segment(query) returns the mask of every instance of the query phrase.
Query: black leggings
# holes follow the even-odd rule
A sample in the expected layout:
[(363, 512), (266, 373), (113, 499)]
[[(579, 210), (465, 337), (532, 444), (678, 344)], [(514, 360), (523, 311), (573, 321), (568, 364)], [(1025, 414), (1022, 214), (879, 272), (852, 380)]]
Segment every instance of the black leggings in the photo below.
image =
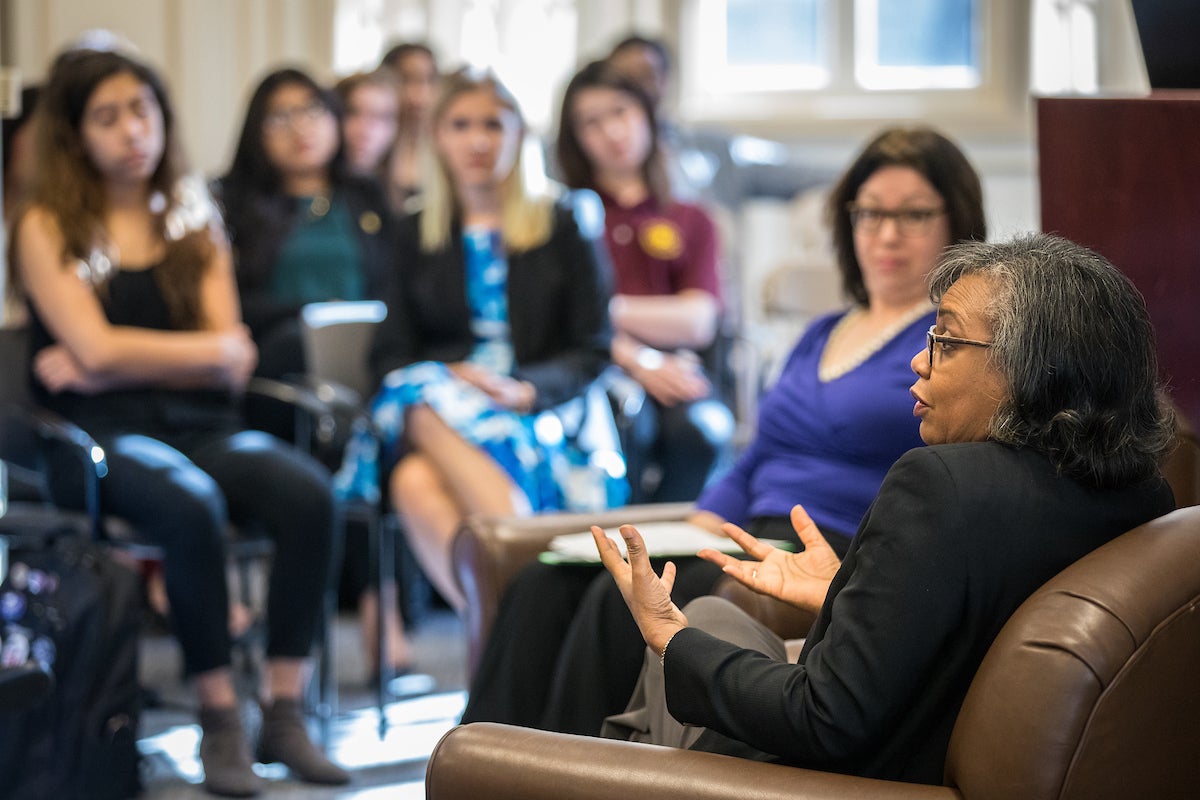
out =
[(274, 542), (267, 609), (267, 657), (304, 657), (310, 654), (330, 573), (336, 519), (328, 472), (310, 457), (266, 433), (250, 431), (193, 435), (177, 448), (138, 433), (95, 436), (107, 454), (109, 473), (101, 482), (102, 512), (127, 519), (143, 538), (162, 547), (165, 583), (174, 625), (183, 651), (186, 671), (190, 675), (229, 665), (230, 647), (224, 542), (227, 521), (267, 534)]

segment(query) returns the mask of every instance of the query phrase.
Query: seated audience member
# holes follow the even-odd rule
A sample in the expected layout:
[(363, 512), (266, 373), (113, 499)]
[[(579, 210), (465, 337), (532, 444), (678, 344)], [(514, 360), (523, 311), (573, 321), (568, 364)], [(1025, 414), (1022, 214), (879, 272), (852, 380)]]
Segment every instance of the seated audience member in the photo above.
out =
[(669, 597), (673, 567), (666, 565), (661, 579), (653, 573), (635, 527), (622, 527), (631, 562), (623, 562), (612, 540), (596, 537), (605, 564), (616, 578), (651, 652), (629, 711), (606, 729), (606, 734), (884, 779), (940, 784), (952, 729), (970, 683), (994, 638), (1014, 610), (1044, 582), (1104, 542), (1173, 509), (1172, 495), (1157, 466), (1173, 442), (1174, 416), (1158, 384), (1153, 330), (1142, 299), (1127, 278), (1096, 253), (1053, 236), (1035, 235), (1000, 244), (969, 243), (954, 247), (931, 277), (931, 296), (938, 305), (937, 321), (912, 359), (914, 409), (926, 447), (908, 452), (892, 467), (841, 562), (799, 505), (792, 518), (806, 549), (798, 555), (770, 548), (729, 524), (725, 529), (752, 557), (748, 562), (708, 550), (700, 553), (752, 589), (820, 614), (795, 665), (787, 663), (782, 642), (724, 600), (703, 597), (680, 612)]
[[(775, 386), (762, 399), (756, 436), (729, 473), (709, 486), (698, 500), (691, 521), (718, 534), (724, 521), (747, 526), (758, 536), (793, 540), (800, 548), (787, 516), (799, 498), (836, 551), (843, 554), (892, 462), (921, 442), (911, 412), (909, 360), (933, 321), (926, 278), (949, 243), (986, 237), (980, 181), (965, 156), (950, 140), (927, 128), (886, 130), (869, 142), (830, 193), (828, 206), (838, 264), (851, 308), (816, 319), (792, 351)], [(644, 646), (612, 582), (602, 570), (534, 563), (521, 572), (507, 591), (472, 686), (463, 721), (498, 721), (594, 736), (607, 716), (623, 709), (636, 682)], [(721, 571), (702, 559), (680, 561), (673, 597), (681, 604), (711, 591)]]
[[(374, 419), (387, 441), (379, 465), (389, 472), (386, 482), (414, 554), (435, 588), (457, 610), (464, 602), (450, 567), (450, 541), (467, 513), (522, 514), (563, 506), (562, 452), (534, 435), (535, 414), (578, 395), (605, 368), (611, 336), (606, 311), (610, 296), (608, 263), (597, 230), (581, 228), (567, 205), (530, 195), (524, 184), (520, 158), (526, 127), (512, 94), (490, 72), (465, 69), (445, 78), (433, 117), (433, 142), (438, 168), (427, 177), (422, 211), (401, 221), (399, 254), (403, 266), (389, 299), (389, 314), (377, 332), (370, 361), (383, 386), (373, 402)], [(369, 449), (352, 444), (351, 456), (338, 476), (339, 490), (368, 493), (378, 483)]]
[(610, 65), (640, 88), (650, 103), (654, 111), (653, 117), (665, 146), (670, 147), (674, 144), (674, 126), (666, 117), (662, 108), (667, 94), (672, 65), (672, 58), (665, 44), (661, 40), (636, 34), (632, 34), (623, 38), (615, 44), (606, 59)]
[[(245, 316), (261, 355), (257, 374), (277, 378), (305, 373), (298, 312), (306, 303), (340, 300), (381, 299), (398, 265), (394, 240), (395, 224), (378, 177), (357, 174), (347, 156), (363, 157), (357, 145), (352, 151), (343, 146), (341, 107), (335, 94), (323, 89), (306, 72), (288, 67), (271, 72), (260, 82), (250, 100), (232, 165), (218, 186), (233, 246), (238, 283)], [(347, 531), (344, 556), (346, 591), (358, 598), (360, 628), (368, 664), (379, 664), (376, 617), (380, 607), (377, 589), (370, 586), (366, 532), (356, 525)], [(377, 116), (395, 113), (395, 106), (379, 88), (387, 86), (386, 77), (368, 77), (357, 83), (349, 97), (351, 114), (343, 122), (354, 131), (371, 125)], [(400, 672), (408, 667), (410, 654), (398, 608), (389, 603), (382, 605), (388, 632), (388, 662)], [(268, 423), (269, 429), (282, 435), (292, 428), (290, 418)]]
[[(221, 224), (201, 180), (185, 178), (172, 108), (159, 77), (146, 65), (119, 53), (78, 50), (58, 59), (37, 106), (37, 162), (29, 209), (15, 224), (13, 265), (31, 311), (32, 388), (40, 402), (84, 427), (105, 448), (109, 472), (100, 485), (101, 510), (123, 516), (164, 550), (165, 584), (187, 674), (193, 679), (200, 699), (201, 754), (207, 790), (232, 797), (256, 794), (264, 782), (253, 772), (231, 672), (224, 536), (227, 520), (262, 526), (276, 542), (267, 609), (267, 662), (260, 698), (264, 712), (257, 757), (264, 762), (283, 761), (302, 781), (342, 784), (350, 778), (309, 741), (302, 713), (307, 660), (318, 626), (333, 547), (335, 516), (329, 476), (323, 466), (279, 440), (245, 427), (234, 401), (255, 368), (256, 350), (240, 317), (230, 256)], [(57, 472), (51, 482), (56, 496), (69, 497), (67, 478)]]
[(337, 99), (301, 70), (286, 68), (269, 73), (258, 85), (249, 103), (232, 164), (217, 186), (233, 248), (238, 284), (245, 317), (261, 355), (257, 374), (275, 378), (305, 372), (297, 315), (304, 304), (317, 301), (378, 299), (385, 294), (384, 287), (396, 268), (394, 225), (381, 189), (374, 180), (348, 176), (342, 153)]
[(436, 57), (430, 47), (417, 41), (393, 45), (382, 58), (380, 67), (390, 69), (396, 76), (399, 86), (399, 106), (398, 129), (388, 164), (388, 174), (385, 181), (391, 205), (396, 214), (416, 209), (411, 203), (421, 192), (425, 179), (423, 172), (431, 129), (433, 106), (438, 95), (439, 73)]
[(387, 164), (396, 138), (398, 122), (398, 96), (397, 81), (392, 71), (380, 69), (369, 73), (356, 73), (340, 80), (334, 88), (342, 104), (342, 135), (347, 172), (351, 174), (383, 181), (386, 177)]
[[(702, 368), (699, 353), (710, 352), (718, 332), (720, 312), (719, 249), (714, 223), (701, 207), (673, 199), (658, 140), (652, 104), (636, 85), (604, 62), (593, 62), (577, 73), (567, 87), (562, 106), (557, 149), (562, 180), (568, 187), (597, 190), (605, 207), (605, 238), (614, 266), (616, 293), (609, 307), (614, 333), (612, 360), (649, 394), (650, 407), (637, 420), (650, 429), (635, 431), (638, 467), (652, 466), (659, 479), (654, 487), (635, 486), (635, 502), (689, 501), (696, 498), (732, 438), (733, 420), (729, 409), (712, 395), (713, 389)], [(644, 475), (630, 475), (635, 483)]]

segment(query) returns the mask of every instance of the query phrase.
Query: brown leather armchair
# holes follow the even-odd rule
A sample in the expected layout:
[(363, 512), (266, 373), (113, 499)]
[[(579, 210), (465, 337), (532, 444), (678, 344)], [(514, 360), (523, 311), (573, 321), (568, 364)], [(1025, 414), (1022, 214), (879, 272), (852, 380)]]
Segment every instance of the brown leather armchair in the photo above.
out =
[(1194, 798), (1200, 790), (1200, 680), (1200, 508), (1185, 508), (1141, 526), (1085, 557), (1043, 586), (1016, 611), (991, 647), (968, 693), (950, 743), (943, 787), (877, 781), (688, 751), (481, 723), (454, 728), (437, 744), (427, 769), (426, 789), (429, 800), (539, 800), (587, 800), (617, 797), (694, 798), (927, 798), (1097, 800), (1134, 797)]
[(1194, 429), (1182, 414), (1179, 415), (1180, 427), (1177, 437), (1177, 447), (1169, 454), (1162, 467), (1163, 474), (1172, 488), (1177, 507), (1200, 505), (1200, 442)]
[[(544, 551), (555, 535), (585, 531), (593, 524), (608, 528), (628, 523), (681, 520), (691, 513), (693, 506), (688, 503), (635, 505), (599, 513), (558, 513), (523, 518), (484, 516), (469, 517), (457, 534), (452, 546), (454, 571), (467, 601), (464, 619), (468, 642), (468, 681), (473, 674), (493, 624), (503, 592), (517, 572)], [(721, 578), (713, 593), (730, 600), (761, 620), (784, 639), (803, 637), (813, 622), (813, 615), (751, 591), (731, 579)]]

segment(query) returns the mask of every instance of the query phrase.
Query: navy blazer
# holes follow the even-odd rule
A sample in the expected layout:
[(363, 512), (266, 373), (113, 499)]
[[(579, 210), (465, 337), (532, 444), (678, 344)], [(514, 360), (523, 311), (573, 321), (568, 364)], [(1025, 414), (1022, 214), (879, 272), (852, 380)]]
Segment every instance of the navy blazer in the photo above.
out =
[[(532, 383), (536, 388), (538, 410), (554, 406), (579, 394), (610, 361), (611, 329), (607, 312), (611, 291), (611, 267), (599, 231), (586, 236), (577, 223), (571, 205), (566, 201), (555, 204), (552, 235), (545, 243), (527, 251), (509, 253), (507, 293), (511, 339), (514, 351), (514, 378)], [(376, 331), (369, 362), (378, 383), (392, 370), (420, 361), (451, 363), (465, 360), (474, 347), (466, 289), (464, 252), (461, 227), (455, 224), (448, 247), (430, 254), (419, 249), (419, 212), (401, 220), (398, 233), (399, 269), (388, 293), (388, 316)]]
[(1174, 508), (1171, 490), (1161, 476), (1126, 489), (1099, 490), (1058, 474), (1044, 454), (990, 442), (921, 447), (903, 455), (890, 470), (858, 530), (796, 664), (783, 664), (687, 627), (673, 638), (665, 659), (667, 708), (681, 722), (708, 727), (787, 763), (878, 778), (940, 785), (951, 732), (970, 684), (991, 643), (1016, 608), (1041, 585), (1094, 548)]

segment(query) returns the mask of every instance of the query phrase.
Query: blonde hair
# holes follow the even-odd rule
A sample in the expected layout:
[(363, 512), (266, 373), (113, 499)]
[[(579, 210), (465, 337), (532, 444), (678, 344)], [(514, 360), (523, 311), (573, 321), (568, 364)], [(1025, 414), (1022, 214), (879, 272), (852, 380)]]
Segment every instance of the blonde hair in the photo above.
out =
[[(505, 246), (511, 253), (532, 249), (544, 243), (550, 238), (553, 223), (552, 198), (532, 196), (524, 180), (522, 153), (519, 149), (511, 171), (501, 182), (501, 236)], [(420, 222), (420, 248), (426, 252), (436, 252), (448, 246), (454, 222), (459, 212), (458, 203), (453, 184), (443, 160), (437, 157), (432, 145), (427, 145), (425, 152), (427, 179), (422, 191), (422, 210)], [(463, 94), (474, 91), (489, 91), (495, 99), (519, 118), (522, 140), (526, 129), (525, 122), (515, 98), (491, 71), (468, 67), (459, 70), (443, 78), (439, 97), (432, 113), (435, 127), (454, 100)]]

